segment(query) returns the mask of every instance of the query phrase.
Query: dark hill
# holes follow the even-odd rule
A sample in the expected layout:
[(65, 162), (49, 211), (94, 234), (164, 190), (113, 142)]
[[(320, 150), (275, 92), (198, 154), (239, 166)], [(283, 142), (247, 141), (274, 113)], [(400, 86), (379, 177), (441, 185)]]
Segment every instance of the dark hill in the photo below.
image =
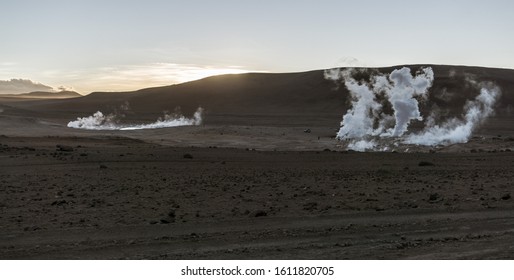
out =
[[(255, 73), (215, 76), (182, 84), (144, 89), (132, 92), (106, 93), (97, 92), (83, 97), (63, 100), (55, 100), (50, 102), (32, 103), (37, 110), (52, 110), (66, 112), (92, 113), (98, 110), (105, 112), (113, 111), (127, 101), (133, 113), (160, 113), (165, 110), (171, 111), (179, 105), (184, 113), (190, 114), (199, 106), (203, 107), (211, 114), (274, 115), (341, 115), (347, 110), (349, 103), (348, 93), (344, 85), (336, 89), (334, 82), (324, 80), (323, 69), (309, 72), (276, 74), (264, 73)], [(501, 87), (503, 92), (498, 107), (499, 114), (510, 114), (514, 101), (514, 70), (476, 67), (430, 65), (435, 71), (435, 81), (431, 89), (429, 102), (421, 109), (427, 111), (434, 104), (457, 113), (461, 110), (466, 100), (474, 98), (479, 91), (470, 87), (465, 80), (470, 77), (478, 81), (493, 81)], [(383, 73), (388, 73), (403, 66), (377, 69)], [(411, 70), (415, 71), (425, 65), (410, 65)], [(441, 98), (442, 94), (451, 93), (452, 99)]]

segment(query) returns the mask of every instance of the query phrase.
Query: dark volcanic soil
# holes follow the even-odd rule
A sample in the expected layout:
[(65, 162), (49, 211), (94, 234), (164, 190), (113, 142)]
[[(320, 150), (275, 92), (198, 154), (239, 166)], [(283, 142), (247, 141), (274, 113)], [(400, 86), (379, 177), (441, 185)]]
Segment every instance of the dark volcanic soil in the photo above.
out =
[(477, 151), (473, 153), (364, 153), (321, 151), (299, 151), (281, 152), (218, 148), (181, 148), (158, 145), (120, 137), (40, 137), (0, 137), (0, 259), (104, 259), (119, 258), (142, 259), (196, 259), (299, 258), (334, 259), (419, 258), (423, 259), (468, 258), (514, 258), (514, 171), (514, 153)]
[[(301, 73), (225, 75), (177, 85), (123, 93), (96, 93), (83, 97), (62, 100), (0, 97), (0, 259), (403, 259), (514, 259), (514, 70), (432, 65), (436, 75), (429, 99), (419, 104), (424, 117), (437, 108), (459, 116), (468, 101), (478, 96), (478, 89), (467, 86), (469, 76), (478, 81), (492, 81), (502, 88), (502, 94), (495, 107), (495, 115), (483, 122), (468, 143), (434, 147), (394, 147), (394, 152), (370, 153), (347, 152), (345, 145), (334, 138), (351, 100), (346, 89), (324, 79), (322, 70)], [(189, 118), (199, 105), (205, 108), (204, 122), (200, 126), (128, 131), (90, 131), (66, 128), (68, 122), (100, 110), (105, 114), (116, 113), (124, 103), (131, 106), (122, 113), (127, 124), (154, 122), (164, 110), (173, 111), (178, 105)]]

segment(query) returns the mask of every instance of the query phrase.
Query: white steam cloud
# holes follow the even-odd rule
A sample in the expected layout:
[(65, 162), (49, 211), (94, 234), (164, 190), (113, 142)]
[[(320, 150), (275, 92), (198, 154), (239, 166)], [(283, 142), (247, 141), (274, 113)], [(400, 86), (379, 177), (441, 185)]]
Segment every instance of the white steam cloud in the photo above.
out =
[(74, 121), (70, 121), (67, 126), (71, 128), (94, 130), (128, 130), (151, 129), (172, 127), (181, 126), (185, 126), (200, 125), (202, 122), (203, 108), (199, 107), (194, 114), (192, 118), (187, 118), (182, 115), (176, 114), (165, 114), (163, 118), (159, 118), (156, 122), (147, 124), (131, 125), (124, 125), (118, 124), (116, 114), (105, 115), (99, 111), (91, 116), (79, 118)]
[[(424, 68), (418, 75), (414, 77), (410, 74), (410, 69), (405, 67), (398, 70), (394, 70), (388, 77), (380, 74), (371, 76), (371, 81), (368, 83), (355, 80), (352, 76), (352, 70), (348, 69), (343, 71), (336, 69), (329, 70), (325, 77), (336, 81), (343, 79), (345, 85), (348, 89), (351, 95), (352, 101), (352, 106), (344, 116), (341, 124), (341, 128), (338, 133), (337, 138), (342, 139), (350, 139), (361, 138), (368, 135), (377, 136), (375, 135), (401, 136), (406, 132), (410, 121), (414, 119), (422, 120), (418, 107), (418, 101), (413, 97), (420, 96), (426, 98), (428, 88), (432, 85), (433, 78), (434, 74), (431, 68)], [(394, 110), (394, 116), (388, 115), (383, 112), (383, 106), (379, 101), (380, 98), (386, 98), (390, 103)], [(390, 129), (386, 126), (393, 121), (393, 116), (396, 125)], [(378, 121), (378, 127), (374, 126)]]
[[(351, 107), (344, 116), (336, 138), (346, 142), (348, 148), (359, 151), (372, 150), (387, 150), (391, 145), (410, 144), (432, 146), (467, 142), (474, 130), (488, 117), (494, 113), (493, 107), (502, 92), (498, 87), (490, 83), (479, 83), (473, 80), (465, 80), (474, 87), (480, 87), (480, 93), (474, 100), (470, 100), (465, 104), (463, 118), (453, 118), (441, 124), (437, 124), (434, 117), (430, 116), (424, 123), (424, 129), (418, 133), (408, 133), (410, 123), (415, 120), (424, 121), (419, 109), (419, 103), (428, 99), (428, 90), (433, 85), (434, 73), (430, 67), (422, 68), (413, 76), (409, 67), (393, 70), (388, 76), (381, 73), (368, 73), (352, 69), (333, 69), (325, 71), (325, 78), (338, 83), (342, 81), (349, 91), (351, 99)], [(353, 77), (357, 75), (363, 76), (359, 80)]]
[(461, 120), (454, 118), (440, 125), (435, 125), (424, 129), (421, 133), (409, 135), (404, 142), (409, 144), (426, 145), (431, 145), (461, 143), (467, 142), (474, 130), (488, 117), (494, 113), (493, 106), (500, 95), (500, 91), (498, 87), (489, 85), (489, 89), (486, 85), (481, 88), (480, 93), (473, 101), (468, 101), (465, 106), (465, 112), (464, 119)]

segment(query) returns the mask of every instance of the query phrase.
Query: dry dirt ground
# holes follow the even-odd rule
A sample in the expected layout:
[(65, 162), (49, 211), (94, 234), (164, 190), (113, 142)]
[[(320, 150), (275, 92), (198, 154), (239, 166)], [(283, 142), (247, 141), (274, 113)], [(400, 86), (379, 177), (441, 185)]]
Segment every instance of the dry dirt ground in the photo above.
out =
[[(459, 115), (466, 101), (478, 94), (466, 88), (465, 80), (470, 74), (482, 81), (494, 80), (504, 90), (493, 117), (485, 122), (468, 143), (441, 147), (401, 147), (392, 152), (352, 152), (334, 138), (342, 117), (349, 105), (348, 92), (342, 87), (335, 91), (333, 83), (324, 79), (322, 71), (285, 74), (265, 74), (225, 75), (177, 85), (123, 93), (94, 93), (85, 97), (62, 100), (0, 98), (0, 259), (514, 259), (514, 100), (512, 94), (514, 87), (513, 70), (443, 66), (432, 66), (437, 74), (430, 100), (421, 109), (426, 116), (434, 103)], [(131, 110), (123, 113), (127, 122), (153, 122), (165, 111), (180, 106), (188, 117), (201, 105), (205, 109), (205, 125), (136, 131), (89, 131), (66, 128), (68, 122), (100, 111), (110, 114), (129, 102)], [(451, 92), (457, 100), (448, 102), (440, 98)]]
[(305, 134), (302, 126), (230, 125), (215, 124), (199, 127), (175, 128), (130, 132), (91, 132), (64, 128), (61, 122), (44, 121), (3, 115), (0, 123), (0, 258), (7, 259), (512, 259), (514, 255), (514, 155), (514, 135), (509, 122), (502, 124), (504, 135), (486, 134), (474, 138), (467, 144), (437, 149), (433, 151), (365, 153), (343, 151), (332, 137), (334, 130), (329, 126)]

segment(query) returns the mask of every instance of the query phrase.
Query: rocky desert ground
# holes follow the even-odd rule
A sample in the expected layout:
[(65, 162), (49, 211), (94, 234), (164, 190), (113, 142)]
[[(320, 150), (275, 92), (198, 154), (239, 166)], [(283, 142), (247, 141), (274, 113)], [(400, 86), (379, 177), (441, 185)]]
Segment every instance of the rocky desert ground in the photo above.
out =
[[(324, 80), (321, 72), (281, 75), (276, 74), (234, 77), (218, 77), (169, 88), (168, 100), (158, 89), (129, 93), (95, 94), (65, 100), (0, 97), (0, 258), (5, 259), (512, 259), (514, 254), (514, 118), (510, 110), (511, 102), (512, 70), (474, 69), (489, 78), (496, 77), (503, 90), (502, 100), (496, 114), (485, 122), (467, 143), (432, 147), (415, 146), (384, 152), (357, 152), (349, 150), (334, 137), (348, 104), (344, 99), (344, 89), (334, 91), (332, 85)], [(83, 130), (66, 127), (69, 121), (128, 101), (133, 109), (125, 113), (127, 120), (153, 121), (165, 106), (171, 109), (180, 104), (187, 115), (199, 104), (206, 109), (203, 125), (127, 131), (115, 130)], [(225, 102), (205, 97), (208, 88), (229, 92), (232, 87), (239, 88), (240, 96), (233, 92), (227, 93)], [(283, 79), (298, 89), (278, 92), (267, 90), (258, 98), (261, 87), (283, 88)], [(458, 89), (456, 84), (448, 83), (443, 75), (434, 83), (434, 91), (443, 88)], [(195, 85), (204, 90), (195, 96)]]

